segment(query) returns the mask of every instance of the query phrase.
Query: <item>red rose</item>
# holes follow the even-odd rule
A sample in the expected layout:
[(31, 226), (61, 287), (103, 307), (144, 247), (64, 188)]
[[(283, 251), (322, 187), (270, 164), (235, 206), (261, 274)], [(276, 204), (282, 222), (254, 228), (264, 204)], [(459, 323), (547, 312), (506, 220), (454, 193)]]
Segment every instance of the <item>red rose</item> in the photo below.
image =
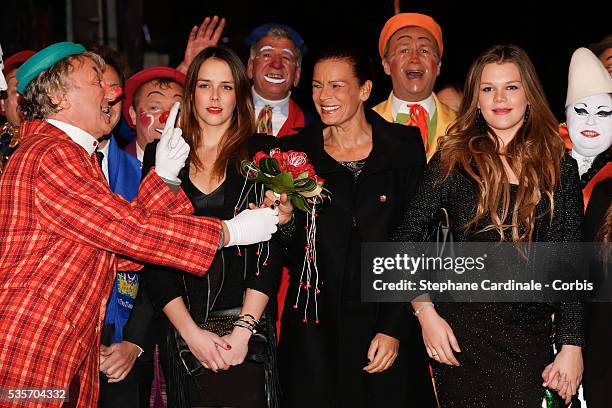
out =
[(295, 179), (304, 172), (304, 170), (299, 167), (292, 166), (288, 166), (288, 170), (292, 175), (294, 180)]
[(284, 166), (285, 164), (286, 169), (289, 169), (290, 165), (288, 159), (288, 152), (283, 152), (281, 153), (283, 162)]
[(266, 153), (262, 151), (259, 151), (254, 155), (253, 160), (256, 165), (259, 165), (260, 160), (263, 158), (269, 158), (269, 157)]
[(296, 167), (301, 167), (306, 164), (308, 163), (307, 155), (306, 154), (302, 152), (294, 151), (291, 150), (286, 153), (286, 159), (289, 166)]
[(316, 174), (313, 166), (309, 163), (308, 162), (305, 166), (304, 171), (307, 171), (308, 173), (308, 178), (314, 181), (317, 181)]

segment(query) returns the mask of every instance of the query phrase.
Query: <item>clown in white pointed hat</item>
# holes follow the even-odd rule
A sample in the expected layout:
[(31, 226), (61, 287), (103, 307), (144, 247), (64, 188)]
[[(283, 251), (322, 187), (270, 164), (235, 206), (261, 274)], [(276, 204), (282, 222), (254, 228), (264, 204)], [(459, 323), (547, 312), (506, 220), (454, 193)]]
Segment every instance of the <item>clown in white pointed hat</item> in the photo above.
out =
[(569, 67), (567, 96), (565, 104), (566, 108), (567, 128), (571, 142), (571, 154), (578, 163), (586, 206), (592, 189), (595, 184), (604, 179), (612, 177), (612, 165), (610, 161), (612, 140), (612, 78), (598, 58), (588, 48), (579, 48), (574, 52)]

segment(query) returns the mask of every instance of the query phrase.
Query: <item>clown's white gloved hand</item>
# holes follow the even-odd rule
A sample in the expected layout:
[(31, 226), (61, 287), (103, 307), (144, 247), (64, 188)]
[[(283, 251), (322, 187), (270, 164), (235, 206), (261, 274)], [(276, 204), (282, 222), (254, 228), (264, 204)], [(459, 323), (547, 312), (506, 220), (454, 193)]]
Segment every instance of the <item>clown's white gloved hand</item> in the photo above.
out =
[(156, 151), (155, 171), (163, 179), (174, 184), (180, 184), (178, 177), (179, 172), (184, 166), (190, 150), (189, 146), (182, 137), (182, 130), (179, 128), (175, 128), (176, 121), (180, 105), (180, 102), (175, 102), (171, 109), (166, 123), (157, 146)]
[(240, 245), (248, 245), (264, 241), (268, 241), (273, 233), (277, 232), (277, 225), (279, 220), (278, 215), (278, 208), (273, 208), (268, 207), (266, 208), (248, 209), (241, 212), (233, 218), (229, 220), (223, 221), (226, 225), (229, 232), (229, 243), (225, 246)]

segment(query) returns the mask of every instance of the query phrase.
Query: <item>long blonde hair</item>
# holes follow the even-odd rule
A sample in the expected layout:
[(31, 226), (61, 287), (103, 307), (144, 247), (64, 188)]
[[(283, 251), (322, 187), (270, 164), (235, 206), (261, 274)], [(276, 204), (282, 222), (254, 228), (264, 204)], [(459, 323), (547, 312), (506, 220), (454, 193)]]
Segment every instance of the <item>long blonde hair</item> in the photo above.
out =
[[(551, 111), (533, 65), (524, 50), (514, 45), (497, 45), (487, 50), (473, 63), (466, 78), (464, 98), (457, 118), (440, 142), (442, 168), (447, 177), (454, 169), (462, 169), (478, 185), (479, 193), (475, 216), (467, 223), (466, 228), (474, 227), (484, 219), (490, 219), (490, 223), (482, 231), (496, 230), (503, 241), (505, 230), (511, 229), (512, 242), (532, 241), (536, 216), (536, 206), (544, 195), (548, 197), (550, 218), (554, 208), (554, 191), (560, 179), (560, 162), (564, 152), (564, 146), (558, 134), (558, 123)], [(500, 157), (501, 144), (494, 131), (487, 126), (478, 109), (478, 99), (482, 73), (485, 66), (493, 63), (514, 63), (519, 70), (525, 91), (528, 105), (523, 124), (509, 144), (505, 147), (504, 154), (512, 171), (518, 175), (519, 185), (510, 221), (508, 217), (510, 210), (510, 183)]]

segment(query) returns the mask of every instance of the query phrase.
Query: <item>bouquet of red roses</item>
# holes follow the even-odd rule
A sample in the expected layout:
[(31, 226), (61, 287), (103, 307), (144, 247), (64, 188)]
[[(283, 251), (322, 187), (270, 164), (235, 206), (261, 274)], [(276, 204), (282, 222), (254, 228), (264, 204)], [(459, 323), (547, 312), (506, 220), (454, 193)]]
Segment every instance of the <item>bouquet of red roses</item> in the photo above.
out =
[[(285, 193), (294, 207), (306, 212), (306, 237), (305, 256), (300, 277), (298, 291), (293, 307), (296, 311), (301, 299), (304, 303), (304, 315), (302, 321), (307, 324), (307, 311), (310, 304), (314, 304), (315, 314), (315, 324), (319, 324), (317, 299), (320, 292), (316, 245), (316, 228), (317, 206), (331, 197), (330, 191), (323, 187), (324, 181), (321, 177), (317, 176), (305, 153), (297, 151), (290, 151), (284, 152), (276, 147), (267, 154), (262, 151), (257, 152), (254, 156), (252, 161), (244, 160), (241, 165), (242, 173), (248, 180), (261, 183), (267, 188), (278, 194)], [(265, 252), (261, 243), (258, 256)]]
[(262, 183), (269, 189), (278, 194), (286, 193), (293, 206), (305, 212), (312, 212), (313, 204), (322, 202), (324, 197), (330, 198), (330, 192), (323, 187), (324, 181), (321, 177), (317, 176), (305, 153), (291, 150), (284, 152), (276, 147), (267, 154), (262, 151), (257, 152), (254, 156), (252, 161), (244, 160), (241, 165), (241, 169), (244, 175), (251, 181)]

